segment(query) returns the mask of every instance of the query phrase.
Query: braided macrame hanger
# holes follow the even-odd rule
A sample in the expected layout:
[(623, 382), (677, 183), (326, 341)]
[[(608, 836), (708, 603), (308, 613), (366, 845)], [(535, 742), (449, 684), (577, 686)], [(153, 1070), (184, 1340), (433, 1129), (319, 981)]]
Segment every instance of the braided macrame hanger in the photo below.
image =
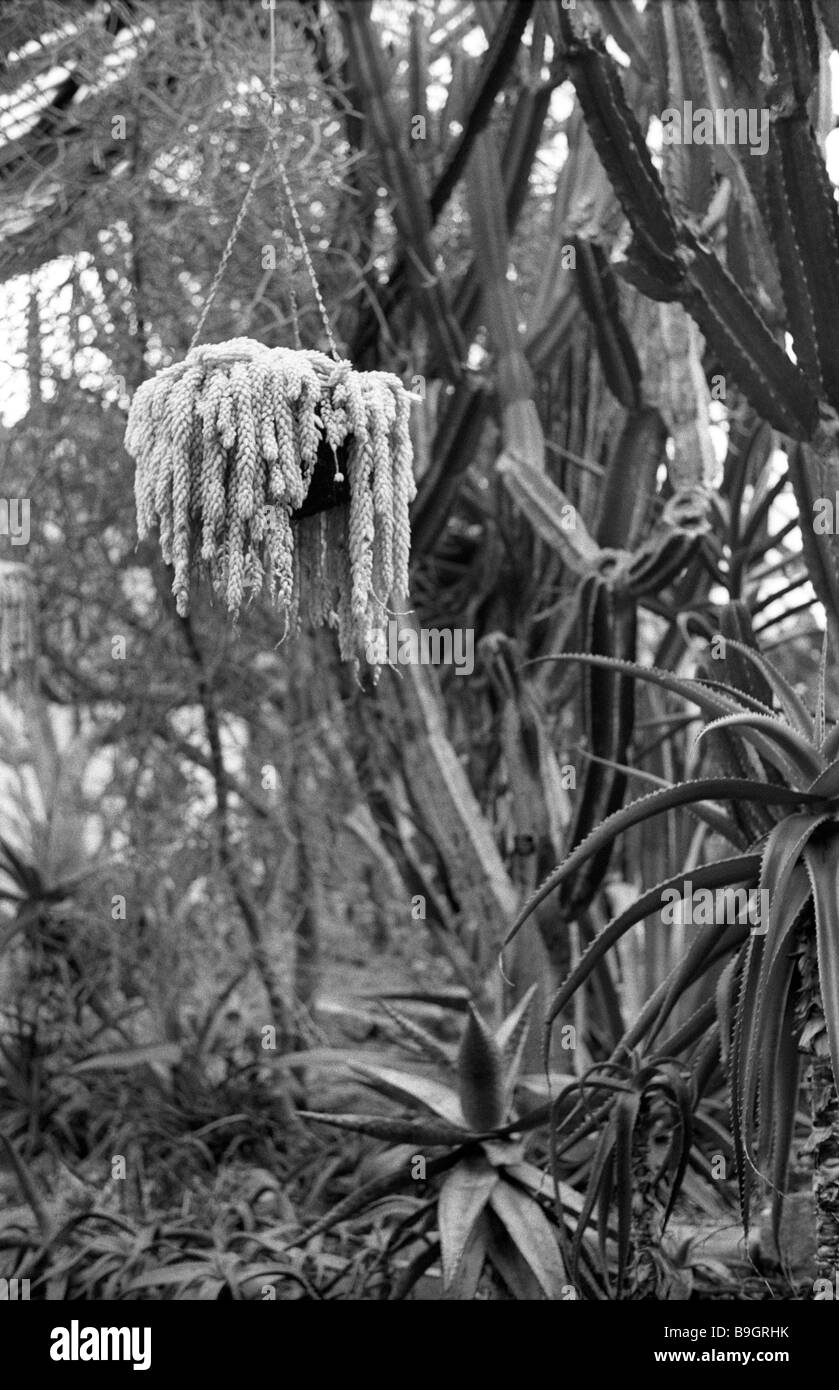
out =
[[(188, 349), (191, 353), (200, 338), (208, 313), (217, 293), (270, 151), (275, 158), (285, 204), (290, 212), (294, 228), (332, 358), (338, 363), (342, 362), (311, 257), (299, 214), (281, 155), (276, 136), (279, 120), (279, 94), (277, 86), (275, 57), (276, 45), (274, 5), (269, 10), (269, 80), (268, 93), (271, 103), (271, 124), (267, 141), (251, 178), (221, 257)], [(290, 285), (290, 300), (295, 349), (300, 347), (299, 315), (295, 289)], [(281, 206), (281, 227), (286, 253), (289, 245), (285, 217), (285, 209)]]

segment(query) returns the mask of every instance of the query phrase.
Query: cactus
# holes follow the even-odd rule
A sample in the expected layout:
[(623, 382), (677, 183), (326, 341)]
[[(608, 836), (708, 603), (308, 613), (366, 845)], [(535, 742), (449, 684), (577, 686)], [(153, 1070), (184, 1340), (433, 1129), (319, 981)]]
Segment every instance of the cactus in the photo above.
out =
[[(775, 63), (778, 111), (766, 176), (744, 163), (750, 182), (762, 192), (784, 288), (790, 325), (799, 349), (799, 364), (791, 362), (774, 332), (708, 243), (685, 220), (688, 212), (697, 213), (696, 190), (684, 151), (667, 162), (667, 178), (677, 206), (672, 207), (645, 143), (643, 133), (625, 96), (616, 65), (596, 32), (579, 33), (568, 13), (560, 21), (566, 56), (592, 140), (632, 229), (632, 240), (617, 259), (619, 269), (649, 297), (682, 301), (729, 373), (763, 417), (781, 431), (803, 441), (812, 438), (818, 424), (818, 394), (823, 384), (829, 402), (836, 404), (836, 299), (839, 292), (839, 218), (829, 181), (804, 105), (814, 80), (814, 37), (802, 6), (771, 6), (765, 24)], [(717, 52), (727, 46), (735, 70), (750, 72), (760, 51), (765, 18), (755, 5), (723, 6), (722, 16), (701, 6), (701, 27), (688, 27), (685, 15), (665, 13), (663, 25), (669, 54), (671, 91), (683, 49)]]

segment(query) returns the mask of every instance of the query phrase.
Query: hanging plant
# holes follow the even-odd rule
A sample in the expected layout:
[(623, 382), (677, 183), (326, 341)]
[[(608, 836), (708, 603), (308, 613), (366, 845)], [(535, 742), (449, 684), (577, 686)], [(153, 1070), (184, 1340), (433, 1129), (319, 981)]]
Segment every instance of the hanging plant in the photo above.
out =
[(19, 682), (24, 679), (35, 654), (34, 631), (34, 593), (29, 566), (21, 562), (0, 561), (0, 686)]
[(409, 426), (410, 396), (397, 377), (385, 372), (355, 372), (351, 364), (312, 350), (267, 348), (250, 338), (237, 338), (221, 344), (194, 347), (183, 361), (163, 370), (135, 392), (124, 442), (137, 463), (135, 487), (139, 538), (158, 525), (164, 562), (174, 566), (173, 590), (179, 614), (186, 615), (195, 571), (203, 567), (235, 618), (245, 600), (266, 591), (294, 633), (304, 624), (336, 627), (342, 660), (365, 658), (372, 643), (378, 645), (387, 623), (388, 602), (405, 600), (408, 590), (409, 506), (415, 494)]

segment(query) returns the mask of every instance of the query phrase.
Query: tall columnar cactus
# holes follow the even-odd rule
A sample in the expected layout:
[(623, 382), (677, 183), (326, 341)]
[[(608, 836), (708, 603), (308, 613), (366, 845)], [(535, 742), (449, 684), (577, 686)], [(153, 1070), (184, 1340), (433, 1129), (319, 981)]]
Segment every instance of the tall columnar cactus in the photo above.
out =
[[(766, 214), (773, 240), (764, 243), (768, 259), (776, 258), (786, 285), (821, 283), (826, 309), (814, 310), (813, 342), (806, 342), (793, 363), (779, 340), (777, 325), (769, 323), (712, 246), (700, 217), (684, 215), (689, 179), (681, 166), (669, 180), (674, 206), (654, 164), (643, 131), (625, 93), (615, 61), (607, 52), (601, 36), (576, 22), (570, 12), (560, 10), (559, 21), (568, 66), (592, 140), (627, 219), (632, 239), (615, 254), (622, 274), (652, 299), (681, 301), (697, 323), (713, 351), (762, 416), (780, 431), (799, 439), (811, 439), (818, 425), (818, 401), (822, 385), (829, 403), (836, 404), (829, 381), (831, 350), (830, 308), (839, 279), (835, 206), (825, 183), (827, 177), (803, 101), (812, 79), (803, 55), (806, 44), (794, 41), (801, 18), (798, 0), (789, 3), (793, 21), (772, 1), (767, 41), (776, 73), (776, 91), (761, 94), (773, 104), (770, 173), (784, 193), (783, 225)], [(704, 71), (714, 62), (707, 36), (698, 28), (692, 37), (703, 56)], [(671, 71), (670, 98), (703, 96), (674, 83)], [(818, 358), (823, 382), (802, 370), (808, 360)], [(744, 169), (763, 194), (766, 182), (756, 175), (747, 158)], [(677, 36), (671, 35), (669, 58), (673, 69)], [(691, 157), (705, 157), (705, 147), (691, 147)]]
[[(337, 627), (342, 659), (359, 659), (376, 646), (387, 621), (389, 600), (403, 600), (408, 593), (409, 505), (415, 493), (408, 421), (410, 397), (397, 377), (383, 372), (360, 373), (315, 351), (268, 349), (247, 337), (199, 348), (137, 389), (126, 429), (126, 446), (137, 462), (135, 491), (140, 539), (158, 524), (164, 561), (174, 566), (173, 590), (179, 614), (187, 614), (192, 571), (202, 564), (235, 617), (246, 598), (265, 591), (284, 613), (292, 632), (303, 622)], [(324, 470), (333, 471), (317, 502), (312, 501), (315, 473)]]

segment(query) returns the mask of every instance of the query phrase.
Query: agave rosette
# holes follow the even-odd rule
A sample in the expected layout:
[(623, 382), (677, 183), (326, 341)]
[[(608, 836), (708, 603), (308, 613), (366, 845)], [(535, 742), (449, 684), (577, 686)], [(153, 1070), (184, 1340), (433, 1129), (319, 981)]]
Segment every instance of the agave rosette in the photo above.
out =
[[(399, 1145), (443, 1151), (426, 1160), (426, 1180), (440, 1178), (433, 1210), (426, 1213), (434, 1223), (424, 1231), (432, 1239), (408, 1265), (395, 1296), (403, 1296), (429, 1265), (439, 1258), (446, 1298), (472, 1299), (488, 1263), (515, 1299), (575, 1297), (561, 1253), (557, 1227), (551, 1208), (554, 1192), (549, 1177), (527, 1159), (520, 1132), (533, 1121), (516, 1121), (511, 1109), (526, 1042), (535, 985), (519, 1002), (495, 1032), (471, 1005), (456, 1058), (429, 1031), (392, 1007), (386, 1008), (413, 1054), (455, 1075), (455, 1082), (375, 1063), (351, 1063), (353, 1074), (375, 1094), (403, 1108), (402, 1115), (303, 1113), (307, 1118)], [(392, 1169), (347, 1197), (306, 1233), (306, 1239), (356, 1215), (382, 1199), (415, 1187), (404, 1151), (395, 1152)], [(569, 1186), (562, 1195), (569, 1210), (580, 1211), (582, 1200)]]

